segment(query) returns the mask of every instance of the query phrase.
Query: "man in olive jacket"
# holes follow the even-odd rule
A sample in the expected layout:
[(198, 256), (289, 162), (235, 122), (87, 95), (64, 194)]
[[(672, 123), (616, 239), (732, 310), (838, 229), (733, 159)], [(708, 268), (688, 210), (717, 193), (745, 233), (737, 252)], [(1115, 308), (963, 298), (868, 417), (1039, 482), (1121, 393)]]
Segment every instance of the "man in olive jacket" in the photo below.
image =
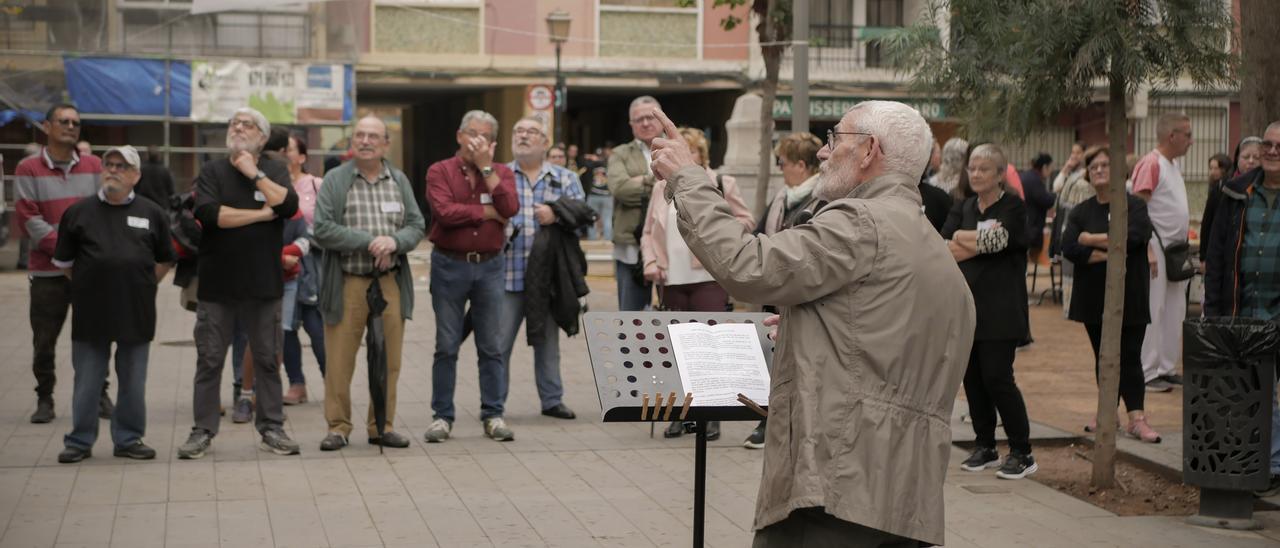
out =
[(916, 111), (898, 102), (868, 101), (849, 109), (818, 154), (823, 161), (815, 195), (830, 202), (807, 223), (770, 236), (749, 234), (736, 219), (664, 114), (658, 113), (668, 137), (654, 140), (653, 171), (668, 182), (666, 197), (675, 201), (680, 232), (699, 261), (736, 300), (779, 304), (782, 312), (765, 323), (778, 326), (772, 376), (762, 484), (757, 500), (755, 546), (906, 546), (944, 543), (943, 485), (951, 450), (950, 414), (964, 371), (975, 327), (974, 303), (959, 268), (923, 212), (916, 184), (930, 155), (932, 139), (927, 123)]
[(386, 429), (380, 437), (376, 430), (372, 405), (366, 422), (369, 444), (406, 449), (410, 444), (408, 437), (393, 430), (405, 319), (412, 319), (414, 288), (407, 253), (415, 248), (424, 235), (425, 225), (407, 177), (383, 158), (391, 141), (385, 123), (376, 117), (366, 116), (356, 123), (352, 136), (353, 159), (328, 172), (318, 194), (313, 231), (317, 244), (325, 250), (318, 303), (325, 321), (325, 348), (328, 358), (325, 377), (325, 415), (329, 432), (319, 448), (329, 452), (346, 446), (352, 430), (350, 384), (370, 311), (365, 295), (372, 283), (378, 283), (388, 304), (383, 314), (387, 366)]
[(642, 311), (650, 301), (651, 286), (633, 273), (641, 262), (638, 234), (641, 230), (647, 211), (648, 200), (656, 179), (649, 166), (651, 159), (650, 142), (662, 133), (662, 127), (654, 113), (659, 107), (658, 102), (651, 96), (642, 96), (633, 100), (629, 109), (629, 122), (635, 139), (614, 148), (608, 162), (607, 177), (609, 190), (614, 199), (613, 218), (613, 250), (619, 311)]

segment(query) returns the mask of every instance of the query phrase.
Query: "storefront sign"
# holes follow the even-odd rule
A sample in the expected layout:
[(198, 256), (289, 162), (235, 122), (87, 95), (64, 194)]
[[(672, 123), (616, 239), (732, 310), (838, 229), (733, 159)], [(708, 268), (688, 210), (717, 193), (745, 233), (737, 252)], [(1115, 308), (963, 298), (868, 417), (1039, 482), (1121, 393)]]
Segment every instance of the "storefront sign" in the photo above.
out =
[(281, 61), (248, 62), (240, 61), (193, 61), (191, 65), (191, 119), (218, 122), (227, 121), (236, 109), (247, 106), (262, 112), (271, 123), (343, 123), (351, 121), (352, 83), (350, 67), (336, 64), (300, 64)]
[[(859, 102), (878, 99), (867, 97), (809, 97), (809, 112), (811, 120), (837, 121), (851, 108)], [(886, 99), (895, 100), (916, 108), (924, 118), (932, 120), (946, 118), (945, 107), (941, 101), (921, 98)], [(792, 117), (792, 98), (788, 96), (780, 96), (775, 99), (773, 106), (773, 118), (778, 119), (786, 119)]]

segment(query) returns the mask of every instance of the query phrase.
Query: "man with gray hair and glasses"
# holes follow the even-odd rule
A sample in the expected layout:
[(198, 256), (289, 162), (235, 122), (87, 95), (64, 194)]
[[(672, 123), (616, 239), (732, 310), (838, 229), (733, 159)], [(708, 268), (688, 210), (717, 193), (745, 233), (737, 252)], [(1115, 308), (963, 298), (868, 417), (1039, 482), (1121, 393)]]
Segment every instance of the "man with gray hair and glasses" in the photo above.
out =
[(635, 140), (614, 148), (608, 160), (607, 177), (609, 190), (613, 197), (613, 251), (619, 311), (642, 311), (651, 302), (651, 285), (642, 278), (639, 242), (648, 209), (648, 201), (657, 178), (649, 166), (651, 159), (651, 141), (662, 134), (662, 126), (654, 114), (660, 107), (656, 99), (650, 96), (641, 96), (633, 100), (629, 109), (629, 123)]
[(248, 332), (256, 383), (256, 404), (255, 425), (261, 436), (260, 449), (282, 455), (299, 454), (299, 447), (283, 430), (282, 388), (277, 356), (282, 351), (281, 302), (283, 291), (281, 258), (284, 222), (297, 212), (298, 202), (285, 164), (261, 155), (271, 128), (263, 114), (251, 108), (240, 108), (229, 121), (226, 139), (228, 158), (206, 162), (194, 182), (196, 198), (194, 214), (203, 226), (198, 258), (198, 309), (194, 332), (197, 354), (193, 401), (194, 425), (186, 442), (178, 448), (179, 459), (203, 458), (219, 428), (221, 375), (227, 351), (237, 322)]
[(464, 336), (464, 313), (469, 302), (477, 352), (482, 422), (485, 436), (498, 441), (513, 441), (514, 435), (503, 419), (508, 376), (503, 359), (500, 334), (504, 294), (504, 262), (502, 258), (506, 220), (518, 214), (520, 206), (512, 171), (505, 165), (494, 162), (499, 122), (490, 114), (476, 109), (464, 114), (456, 136), (459, 148), (456, 154), (429, 167), (426, 179), (426, 194), (434, 218), (428, 239), (432, 242), (430, 290), (436, 322), (435, 349), (432, 370), (432, 397), (433, 421), (424, 434), (425, 442), (438, 443), (450, 437), (456, 415), (454, 404), (458, 355)]
[(768, 422), (791, 427), (767, 429), (763, 477), (754, 523), (756, 547), (795, 546), (800, 538), (806, 546), (912, 546), (944, 543), (943, 485), (951, 450), (950, 416), (974, 335), (975, 306), (963, 276), (947, 248), (922, 211), (917, 182), (931, 154), (932, 135), (921, 114), (901, 103), (869, 100), (850, 109), (831, 132), (818, 157), (822, 162), (814, 193), (827, 202), (810, 221), (772, 235), (753, 235), (741, 225), (665, 114), (657, 112), (666, 137), (653, 140), (653, 172), (667, 182), (665, 198), (675, 202), (679, 231), (698, 260), (736, 300), (777, 304), (782, 312), (764, 322), (777, 327)]

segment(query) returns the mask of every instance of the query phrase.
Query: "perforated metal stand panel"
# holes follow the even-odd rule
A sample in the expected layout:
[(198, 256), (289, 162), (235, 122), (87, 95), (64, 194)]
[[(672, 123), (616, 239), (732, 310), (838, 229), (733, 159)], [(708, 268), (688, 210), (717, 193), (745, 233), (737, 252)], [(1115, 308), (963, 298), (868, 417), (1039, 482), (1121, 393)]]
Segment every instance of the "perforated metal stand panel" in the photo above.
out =
[[(686, 393), (682, 384), (667, 328), (670, 324), (696, 322), (712, 325), (719, 323), (750, 323), (756, 326), (766, 362), (772, 371), (773, 342), (767, 338), (768, 328), (762, 325), (767, 313), (698, 312), (647, 312), (589, 312), (583, 316), (583, 332), (587, 339), (589, 354), (600, 400), (603, 422), (619, 422), (660, 421), (678, 418)], [(685, 420), (759, 420), (760, 416), (745, 406), (699, 407), (695, 396)], [(643, 420), (641, 416), (645, 395), (649, 395), (650, 412)], [(652, 413), (658, 394), (663, 396), (662, 408)], [(676, 395), (675, 403), (670, 402), (671, 393)], [(764, 408), (768, 402), (757, 402)], [(671, 407), (670, 416), (664, 411)]]

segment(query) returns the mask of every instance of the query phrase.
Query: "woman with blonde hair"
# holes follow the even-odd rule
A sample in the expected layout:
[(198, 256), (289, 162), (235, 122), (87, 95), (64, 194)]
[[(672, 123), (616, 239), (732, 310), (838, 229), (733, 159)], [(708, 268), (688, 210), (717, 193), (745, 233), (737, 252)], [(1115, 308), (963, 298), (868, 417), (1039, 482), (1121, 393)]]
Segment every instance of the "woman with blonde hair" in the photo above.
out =
[[(664, 194), (666, 182), (659, 179), (653, 187), (640, 244), (644, 265), (644, 277), (657, 286), (660, 305), (671, 311), (695, 311), (724, 312), (728, 304), (728, 295), (694, 257), (677, 228), (677, 215), (674, 203), (668, 203)], [(680, 133), (689, 146), (697, 162), (705, 168), (710, 179), (715, 181), (733, 213), (747, 230), (753, 229), (755, 224), (733, 177), (718, 175), (708, 167), (709, 147), (703, 131), (693, 128), (680, 128)], [(683, 434), (685, 426), (679, 421), (674, 421), (664, 433), (664, 437), (677, 437)], [(707, 426), (707, 439), (717, 439), (720, 433), (719, 421), (710, 421)]]
[(960, 195), (958, 189), (960, 179), (966, 163), (969, 144), (966, 140), (959, 138), (951, 138), (943, 145), (941, 165), (936, 173), (928, 179), (928, 183), (949, 193), (957, 200), (963, 200), (964, 196)]

